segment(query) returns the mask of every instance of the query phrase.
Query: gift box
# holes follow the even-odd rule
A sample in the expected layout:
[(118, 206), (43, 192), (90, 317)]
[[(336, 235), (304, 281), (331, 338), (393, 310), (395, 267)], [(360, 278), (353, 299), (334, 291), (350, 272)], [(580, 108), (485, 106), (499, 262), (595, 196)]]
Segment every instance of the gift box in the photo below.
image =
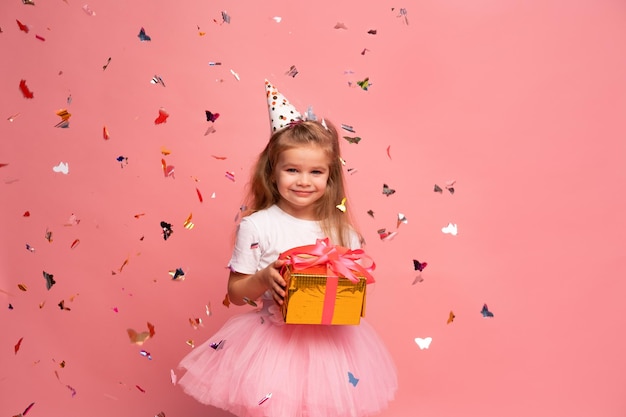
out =
[[(282, 254), (280, 258), (286, 261), (281, 273), (287, 284), (282, 310), (285, 323), (291, 324), (355, 325), (360, 323), (360, 318), (365, 315), (366, 285), (375, 281), (369, 272), (376, 266), (361, 249), (353, 250), (329, 244), (328, 239), (320, 239), (313, 245), (294, 248)], [(368, 266), (356, 262), (370, 261)]]

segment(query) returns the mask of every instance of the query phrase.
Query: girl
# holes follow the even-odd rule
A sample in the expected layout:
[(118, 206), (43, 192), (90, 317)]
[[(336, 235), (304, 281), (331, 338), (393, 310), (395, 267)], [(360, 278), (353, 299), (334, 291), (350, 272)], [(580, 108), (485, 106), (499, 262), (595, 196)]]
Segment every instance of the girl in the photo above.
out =
[(337, 132), (332, 124), (313, 121), (297, 121), (274, 133), (258, 159), (252, 175), (247, 203), (250, 213), (243, 217), (238, 227), (235, 245), (230, 264), (228, 295), (231, 302), (239, 306), (262, 297), (262, 308), (233, 317), (210, 339), (187, 355), (179, 365), (187, 370), (179, 383), (185, 391), (201, 402), (227, 410), (241, 417), (356, 417), (374, 414), (385, 408), (394, 395), (397, 385), (396, 371), (389, 354), (375, 332), (363, 319), (358, 326), (284, 324), (279, 306), (283, 302), (285, 282), (279, 272), (284, 261), (277, 260), (280, 253), (293, 247), (314, 244), (316, 240), (328, 236), (336, 244), (354, 249), (360, 247), (360, 239), (351, 224), (349, 215), (335, 208), (345, 195)]

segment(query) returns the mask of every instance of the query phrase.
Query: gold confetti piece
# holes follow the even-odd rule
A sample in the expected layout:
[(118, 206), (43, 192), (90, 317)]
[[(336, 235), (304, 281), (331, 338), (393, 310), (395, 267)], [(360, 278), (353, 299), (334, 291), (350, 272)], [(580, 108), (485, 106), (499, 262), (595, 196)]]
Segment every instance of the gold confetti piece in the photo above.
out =
[(166, 148), (165, 146), (161, 146), (161, 153), (166, 156), (171, 154), (171, 151)]
[(104, 140), (108, 140), (110, 137), (109, 132), (106, 126), (104, 126), (103, 129), (103, 138)]
[(18, 283), (18, 288), (22, 291), (26, 292), (28, 289), (26, 285), (20, 283), (19, 285)]
[(183, 224), (183, 225), (185, 228), (190, 230), (191, 229), (195, 226), (193, 222), (191, 221), (192, 219), (192, 213), (189, 214), (189, 215)]
[(210, 302), (205, 306), (206, 314), (207, 316), (211, 316), (212, 314), (211, 310), (211, 306)]
[(149, 332), (138, 332), (133, 329), (129, 328), (128, 327), (127, 332), (131, 343), (140, 346), (151, 337)]
[(194, 341), (191, 339), (190, 339), (186, 341), (186, 344), (193, 348), (195, 347)]
[(189, 322), (193, 328), (197, 330), (199, 327), (203, 327), (202, 319), (200, 318), (189, 318)]
[(345, 204), (347, 200), (348, 199), (344, 197), (339, 205), (336, 206), (336, 208), (345, 213), (346, 211), (346, 206)]

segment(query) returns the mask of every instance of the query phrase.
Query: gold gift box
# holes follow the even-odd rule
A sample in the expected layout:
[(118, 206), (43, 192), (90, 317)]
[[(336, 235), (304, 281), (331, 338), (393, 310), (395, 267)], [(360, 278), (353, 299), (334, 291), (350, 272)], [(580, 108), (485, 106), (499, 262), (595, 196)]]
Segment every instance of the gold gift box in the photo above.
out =
[[(286, 282), (286, 293), (282, 307), (282, 311), (286, 324), (321, 324), (344, 325), (356, 325), (360, 323), (360, 318), (364, 316), (365, 310), (366, 278), (355, 273), (360, 281), (354, 282), (344, 277), (339, 277), (327, 274), (335, 274), (324, 266), (315, 266), (300, 270), (294, 270), (291, 264), (283, 268), (282, 275)], [(330, 279), (338, 280), (333, 312), (330, 322), (323, 323), (323, 316), (325, 301), (327, 293), (327, 282)]]

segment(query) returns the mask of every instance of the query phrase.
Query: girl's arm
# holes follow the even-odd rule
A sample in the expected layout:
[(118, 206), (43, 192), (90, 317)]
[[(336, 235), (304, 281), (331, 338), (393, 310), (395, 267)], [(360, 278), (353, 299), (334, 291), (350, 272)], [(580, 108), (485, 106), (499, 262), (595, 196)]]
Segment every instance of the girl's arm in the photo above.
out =
[(260, 270), (253, 274), (244, 274), (233, 271), (230, 272), (228, 284), (228, 296), (230, 301), (236, 305), (241, 305), (245, 304), (244, 297), (253, 300), (258, 299), (265, 291), (270, 290), (275, 301), (282, 306), (286, 283), (279, 272), (284, 263), (284, 260), (277, 260), (265, 268)]

